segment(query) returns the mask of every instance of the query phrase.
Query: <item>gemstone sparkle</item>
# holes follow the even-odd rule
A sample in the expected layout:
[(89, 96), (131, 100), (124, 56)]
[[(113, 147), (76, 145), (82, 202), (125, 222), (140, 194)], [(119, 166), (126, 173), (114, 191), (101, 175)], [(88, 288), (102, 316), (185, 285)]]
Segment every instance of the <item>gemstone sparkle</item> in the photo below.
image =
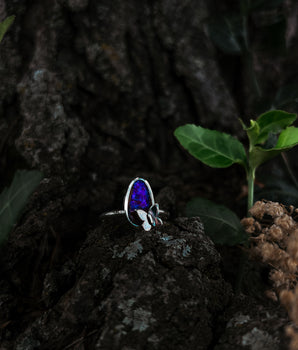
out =
[(137, 179), (133, 184), (130, 191), (128, 205), (128, 214), (130, 219), (133, 223), (138, 224), (133, 214), (134, 210), (141, 209), (147, 212), (152, 205), (152, 196), (150, 193), (151, 189), (149, 189), (146, 183), (141, 179)]

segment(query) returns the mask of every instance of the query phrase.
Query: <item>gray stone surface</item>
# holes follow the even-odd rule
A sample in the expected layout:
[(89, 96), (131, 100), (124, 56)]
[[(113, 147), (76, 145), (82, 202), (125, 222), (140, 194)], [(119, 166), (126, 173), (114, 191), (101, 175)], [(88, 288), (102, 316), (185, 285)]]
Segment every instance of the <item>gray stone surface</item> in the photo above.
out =
[[(44, 282), (43, 295), (46, 300), (53, 300), (54, 306), (48, 311), (43, 312), (24, 333), (19, 335), (16, 344), (17, 349), (35, 349), (34, 344), (40, 343), (39, 349), (63, 348), (81, 337), (85, 347), (103, 349), (206, 349), (212, 341), (212, 329), (217, 314), (224, 310), (231, 297), (231, 287), (222, 278), (219, 268), (220, 258), (209, 238), (204, 235), (201, 223), (198, 218), (187, 219), (182, 217), (173, 224), (169, 223), (148, 232), (134, 229), (119, 220), (125, 230), (121, 229), (109, 218), (105, 218), (100, 226), (89, 234), (73, 264), (68, 263), (62, 267), (60, 271), (53, 271), (46, 275)], [(74, 265), (76, 272), (73, 281)], [(71, 284), (66, 287), (67, 280)]]
[(289, 322), (285, 310), (277, 303), (264, 299), (262, 302), (241, 294), (233, 298), (232, 302), (226, 310), (225, 318), (227, 321), (214, 349), (217, 350), (241, 349), (260, 350), (275, 350), (282, 349), (286, 350), (289, 346), (289, 342), (285, 335), (284, 330), (285, 325)]

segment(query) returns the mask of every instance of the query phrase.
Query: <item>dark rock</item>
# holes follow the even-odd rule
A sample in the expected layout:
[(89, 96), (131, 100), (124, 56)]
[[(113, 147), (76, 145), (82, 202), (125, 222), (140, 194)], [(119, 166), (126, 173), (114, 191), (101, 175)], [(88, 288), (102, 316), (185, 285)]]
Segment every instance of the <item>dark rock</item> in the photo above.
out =
[(289, 322), (286, 312), (281, 306), (268, 300), (262, 304), (248, 296), (240, 295), (234, 298), (232, 303), (225, 313), (224, 329), (214, 349), (217, 350), (236, 350), (240, 349), (263, 350), (288, 350), (289, 342), (285, 335), (285, 327)]
[(232, 295), (230, 286), (222, 279), (219, 268), (220, 258), (209, 238), (204, 235), (199, 218), (188, 219), (180, 217), (178, 226), (170, 223), (148, 232), (134, 229), (130, 226), (122, 227), (120, 237), (118, 233), (117, 217), (104, 219), (102, 225), (89, 234), (76, 261), (77, 271), (75, 284), (60, 297), (53, 309), (42, 313), (24, 333), (19, 335), (16, 349), (34, 349), (35, 343), (40, 342), (39, 349), (63, 348), (76, 339), (92, 348), (105, 349), (173, 349), (206, 349), (212, 341), (212, 329), (219, 313), (224, 310)]

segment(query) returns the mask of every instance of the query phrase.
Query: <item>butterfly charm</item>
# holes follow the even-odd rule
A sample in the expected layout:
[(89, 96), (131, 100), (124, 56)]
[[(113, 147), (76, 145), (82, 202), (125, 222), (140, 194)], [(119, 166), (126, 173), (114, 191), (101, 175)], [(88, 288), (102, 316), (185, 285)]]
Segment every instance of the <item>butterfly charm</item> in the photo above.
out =
[(159, 217), (159, 206), (156, 202), (155, 204), (151, 206), (147, 212), (141, 209), (137, 209), (136, 212), (138, 217), (142, 222), (142, 226), (145, 231), (148, 231), (153, 227), (164, 224), (163, 223), (162, 221)]

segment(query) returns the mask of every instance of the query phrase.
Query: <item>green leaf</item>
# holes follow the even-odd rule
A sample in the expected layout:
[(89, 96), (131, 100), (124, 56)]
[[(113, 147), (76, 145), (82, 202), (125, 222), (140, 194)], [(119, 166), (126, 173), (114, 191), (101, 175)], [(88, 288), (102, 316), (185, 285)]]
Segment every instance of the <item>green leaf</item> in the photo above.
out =
[(15, 16), (13, 15), (14, 16), (7, 17), (4, 21), (0, 23), (0, 43), (2, 40), (4, 35), (13, 22), (14, 22)]
[(202, 198), (193, 198), (187, 205), (186, 210), (186, 214), (188, 217), (199, 216), (202, 221), (203, 222), (206, 234), (212, 239), (214, 243), (218, 244), (227, 245), (233, 245), (245, 243), (247, 241), (247, 237), (241, 224), (239, 219), (235, 213), (223, 205), (219, 205), (206, 199)]
[(286, 151), (292, 148), (298, 144), (298, 128), (293, 127), (289, 127), (284, 130), (280, 133), (276, 146), (273, 148), (267, 149), (257, 146), (253, 148), (249, 155), (250, 162), (250, 166), (255, 169), (260, 165), (278, 155), (282, 152)]
[(250, 146), (252, 146), (256, 144), (257, 140), (258, 137), (260, 132), (260, 128), (257, 122), (253, 120), (250, 120), (250, 126), (248, 127), (245, 126), (243, 122), (242, 123), (243, 129), (247, 132), (247, 136), (248, 136), (250, 142)]
[(298, 144), (298, 128), (296, 128), (292, 126), (293, 127), (288, 127), (288, 128), (282, 131), (279, 137), (276, 145), (275, 148), (286, 149), (284, 148), (288, 149), (293, 147)]
[(228, 167), (234, 163), (238, 163), (246, 167), (246, 155), (245, 150), (241, 142), (234, 138), (230, 135), (213, 130), (206, 129), (192, 124), (187, 124), (176, 129), (174, 134), (184, 148), (189, 151), (189, 153), (207, 165), (216, 168), (223, 168)]
[(43, 176), (39, 171), (17, 171), (11, 184), (9, 188), (5, 188), (2, 192), (0, 196), (0, 243), (2, 243), (7, 237), (9, 233), (12, 228), (16, 223), (24, 208), (30, 195), (33, 192), (40, 182)]
[(213, 18), (208, 25), (208, 31), (211, 39), (217, 47), (221, 49), (224, 53), (231, 54), (242, 54), (244, 44), (243, 42), (243, 38), (245, 34), (243, 28), (242, 16), (224, 15), (217, 18)]
[(254, 144), (259, 144), (263, 143), (267, 140), (269, 133), (277, 134), (290, 125), (296, 120), (297, 116), (296, 114), (290, 113), (284, 111), (278, 110), (271, 110), (259, 116), (256, 121), (259, 127), (259, 135), (255, 140)]
[(288, 149), (283, 150), (271, 149), (265, 149), (261, 147), (257, 146), (255, 147), (254, 147), (250, 153), (250, 164), (251, 168), (255, 169), (262, 164), (271, 159), (277, 156), (282, 152), (287, 150)]

